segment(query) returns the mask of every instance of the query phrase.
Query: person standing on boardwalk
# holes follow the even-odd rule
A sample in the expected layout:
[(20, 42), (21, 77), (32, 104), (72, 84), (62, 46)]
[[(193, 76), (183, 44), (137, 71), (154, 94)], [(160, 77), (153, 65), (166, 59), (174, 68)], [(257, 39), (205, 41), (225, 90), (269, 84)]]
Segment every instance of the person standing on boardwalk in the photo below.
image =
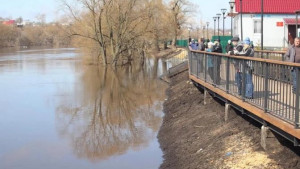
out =
[[(237, 85), (238, 89), (238, 94), (241, 95), (242, 83), (242, 73), (240, 69), (240, 60), (234, 59), (233, 62), (235, 70), (235, 84)], [(229, 55), (233, 55), (241, 52), (243, 48), (243, 44), (238, 42), (240, 41), (239, 37), (233, 37), (231, 40), (233, 46), (232, 50), (231, 50), (227, 52)]]
[(238, 42), (240, 41), (239, 37), (233, 37), (231, 40), (233, 48), (227, 52), (229, 55), (235, 55), (233, 54), (241, 52), (243, 48), (243, 44)]
[(204, 40), (205, 42), (204, 38), (201, 38), (200, 40), (199, 47), (198, 47), (200, 51), (205, 51), (205, 47)]
[[(245, 65), (245, 69), (243, 70), (247, 71), (244, 73), (246, 74), (245, 78), (245, 97), (249, 99), (253, 99), (254, 88), (253, 79), (252, 81), (253, 66), (253, 62), (248, 60), (244, 65), (243, 62), (239, 62), (238, 65), (238, 77), (236, 77), (238, 87), (238, 91), (240, 95), (241, 94), (242, 88), (242, 76), (243, 66)], [(250, 42), (250, 38), (247, 37), (243, 42), (243, 47), (242, 51), (234, 53), (237, 56), (242, 56), (253, 57), (254, 55), (254, 51), (252, 47), (251, 49)]]
[(198, 44), (194, 42), (196, 41), (193, 39), (192, 39), (189, 45), (189, 49), (192, 50), (198, 50)]
[[(205, 51), (205, 47), (204, 40), (205, 42), (204, 38), (198, 39), (199, 43), (198, 44), (198, 50), (203, 51)], [(203, 73), (204, 69), (204, 65), (205, 67), (204, 62), (204, 57), (202, 56), (200, 56), (199, 61), (200, 68), (200, 72), (198, 73)]]
[(228, 40), (228, 43), (226, 47), (226, 53), (230, 52), (228, 51), (233, 51), (233, 47), (231, 43), (231, 40)]
[[(213, 81), (214, 78), (213, 73), (214, 64), (213, 66), (213, 56), (209, 55), (207, 57), (207, 67), (208, 73), (210, 77)], [(214, 44), (212, 42), (208, 42), (208, 46), (206, 50), (206, 52), (212, 52), (213, 50)]]
[[(220, 85), (221, 80), (220, 73), (221, 60), (222, 60), (221, 56), (214, 56), (214, 60), (213, 58), (214, 61), (213, 61), (216, 72), (215, 73), (214, 83), (217, 85)], [(221, 47), (219, 39), (215, 39), (214, 42), (215, 46), (214, 44), (213, 51), (211, 52), (222, 53), (222, 45)]]
[[(286, 61), (296, 63), (300, 63), (300, 38), (298, 37), (297, 36), (294, 40), (294, 44), (291, 46), (289, 48), (285, 54), (284, 56), (286, 60)], [(293, 92), (295, 93), (297, 85), (296, 78), (296, 73), (295, 69), (292, 69), (293, 85)]]

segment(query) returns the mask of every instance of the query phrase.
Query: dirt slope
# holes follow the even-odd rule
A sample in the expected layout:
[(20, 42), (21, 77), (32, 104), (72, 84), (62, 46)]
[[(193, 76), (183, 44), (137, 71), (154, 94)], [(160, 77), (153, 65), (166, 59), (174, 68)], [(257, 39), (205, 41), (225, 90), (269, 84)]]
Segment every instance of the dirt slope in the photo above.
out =
[(278, 136), (269, 139), (278, 140), (278, 137), (281, 143), (275, 140), (272, 148), (264, 152), (260, 145), (260, 129), (261, 125), (250, 119), (238, 113), (227, 123), (224, 122), (224, 105), (216, 100), (211, 99), (207, 105), (203, 106), (203, 95), (188, 79), (188, 72), (186, 71), (171, 78), (170, 88), (167, 91), (168, 100), (164, 102), (164, 110), (165, 114), (161, 128), (158, 135), (159, 141), (164, 154), (164, 161), (160, 168), (163, 169), (198, 169), (241, 168), (300, 168), (299, 148), (294, 148), (289, 141), (284, 140)]

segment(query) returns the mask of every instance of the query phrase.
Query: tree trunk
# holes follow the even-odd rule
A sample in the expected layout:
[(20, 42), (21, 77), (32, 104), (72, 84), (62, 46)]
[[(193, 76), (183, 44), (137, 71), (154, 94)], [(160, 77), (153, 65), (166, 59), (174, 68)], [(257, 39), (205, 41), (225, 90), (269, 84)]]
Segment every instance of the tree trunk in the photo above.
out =
[(157, 33), (155, 36), (155, 49), (156, 51), (160, 51), (159, 44), (159, 38)]
[(107, 60), (106, 51), (105, 47), (100, 47), (101, 49), (101, 54), (103, 62), (102, 64), (105, 66), (107, 65)]
[(176, 42), (177, 40), (176, 36), (174, 36), (172, 42), (172, 46), (176, 47)]

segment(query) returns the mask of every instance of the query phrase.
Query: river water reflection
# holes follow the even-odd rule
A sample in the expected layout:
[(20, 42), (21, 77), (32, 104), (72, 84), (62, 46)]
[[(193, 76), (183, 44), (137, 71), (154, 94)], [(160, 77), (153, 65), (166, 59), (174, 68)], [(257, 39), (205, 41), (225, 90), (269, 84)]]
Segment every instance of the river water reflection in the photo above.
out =
[(66, 169), (87, 168), (94, 168), (151, 169), (158, 168), (162, 161), (162, 154), (156, 136), (162, 121), (162, 104), (165, 98), (166, 84), (156, 78), (166, 66), (160, 62), (147, 61), (149, 66), (142, 68), (128, 67), (115, 70), (100, 68), (98, 66), (82, 64), (80, 54), (74, 49), (45, 49), (41, 50), (9, 51), (0, 52), (0, 117), (0, 169), (19, 169), (62, 168)]

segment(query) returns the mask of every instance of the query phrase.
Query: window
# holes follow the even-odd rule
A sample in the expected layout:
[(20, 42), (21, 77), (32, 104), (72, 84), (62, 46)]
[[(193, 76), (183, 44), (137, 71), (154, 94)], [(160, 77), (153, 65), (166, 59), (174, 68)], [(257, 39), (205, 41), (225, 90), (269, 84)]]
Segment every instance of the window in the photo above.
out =
[(254, 33), (261, 33), (261, 21), (259, 20), (254, 20)]

